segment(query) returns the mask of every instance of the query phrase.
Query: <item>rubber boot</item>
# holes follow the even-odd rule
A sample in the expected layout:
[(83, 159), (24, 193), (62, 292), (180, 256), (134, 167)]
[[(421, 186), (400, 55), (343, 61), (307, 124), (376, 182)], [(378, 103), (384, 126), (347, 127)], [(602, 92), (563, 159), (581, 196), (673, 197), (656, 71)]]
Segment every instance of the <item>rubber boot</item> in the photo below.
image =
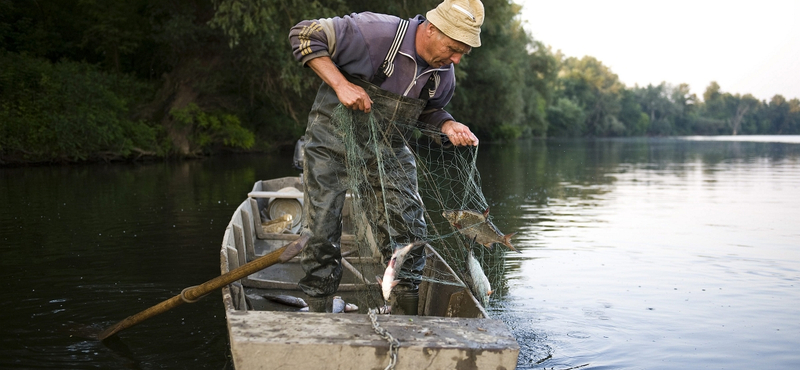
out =
[(309, 312), (317, 312), (321, 313), (330, 312), (331, 304), (330, 305), (331, 298), (328, 296), (321, 297), (308, 297), (307, 302), (309, 308)]
[(394, 303), (391, 310), (392, 314), (401, 315), (418, 315), (419, 291), (415, 289), (413, 290), (400, 290), (396, 292)]

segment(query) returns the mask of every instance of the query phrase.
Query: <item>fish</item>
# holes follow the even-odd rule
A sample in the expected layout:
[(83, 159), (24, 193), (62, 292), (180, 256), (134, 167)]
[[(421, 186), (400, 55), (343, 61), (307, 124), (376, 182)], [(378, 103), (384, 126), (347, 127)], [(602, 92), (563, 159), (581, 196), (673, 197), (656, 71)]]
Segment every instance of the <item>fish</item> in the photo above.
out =
[(268, 300), (290, 306), (301, 308), (308, 307), (308, 305), (302, 298), (296, 297), (289, 295), (275, 295), (263, 294), (262, 297)]
[(356, 305), (352, 303), (346, 303), (344, 308), (344, 312), (355, 312), (359, 310), (359, 307)]
[(262, 228), (265, 233), (282, 233), (290, 229), (293, 223), (293, 218), (291, 214), (283, 214), (275, 219), (267, 221), (262, 223)]
[(489, 297), (493, 292), (490, 283), (479, 262), (475, 257), (471, 249), (470, 250), (466, 257), (466, 265), (465, 281), (470, 288), (484, 307), (488, 304)]
[(401, 248), (396, 249), (387, 265), (387, 267), (382, 278), (376, 275), (376, 279), (381, 286), (383, 297), (386, 302), (390, 302), (390, 298), (391, 290), (400, 282), (396, 278), (398, 272), (402, 266), (408, 253), (415, 248), (425, 244), (425, 242), (413, 242)]
[(494, 243), (500, 243), (512, 250), (521, 253), (510, 242), (511, 237), (517, 233), (504, 234), (488, 219), (489, 211), (488, 207), (483, 213), (471, 210), (445, 210), (442, 215), (458, 230), (470, 239), (492, 250)]
[(333, 299), (331, 312), (334, 313), (343, 313), (345, 310), (346, 305), (344, 300), (339, 296), (334, 296)]

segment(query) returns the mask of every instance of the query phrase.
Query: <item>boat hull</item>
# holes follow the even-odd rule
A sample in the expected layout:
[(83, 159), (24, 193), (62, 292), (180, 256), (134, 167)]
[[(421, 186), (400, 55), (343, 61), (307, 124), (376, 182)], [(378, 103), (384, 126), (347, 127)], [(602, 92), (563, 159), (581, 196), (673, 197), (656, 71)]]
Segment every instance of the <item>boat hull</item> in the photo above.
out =
[[(226, 312), (232, 355), (236, 369), (312, 368), (317, 369), (385, 368), (389, 361), (389, 342), (377, 334), (367, 312), (367, 304), (361, 304), (358, 313), (319, 313), (299, 312), (297, 307), (282, 306), (259, 298), (259, 294), (287, 294), (307, 299), (296, 283), (304, 275), (297, 258), (284, 263), (270, 267), (223, 288), (223, 300)], [(420, 287), (419, 316), (391, 315), (377, 315), (377, 323), (400, 342), (396, 369), (515, 368), (520, 346), (503, 323), (490, 317), (458, 276), (433, 248), (426, 246), (427, 261)], [(225, 232), (221, 250), (221, 272), (225, 273), (297, 239), (300, 235), (267, 233), (260, 228), (270, 202), (276, 198), (302, 195), (302, 185), (298, 178), (291, 177), (257, 182), (248, 198), (237, 207)], [(345, 211), (345, 233), (342, 239), (342, 251), (352, 268), (346, 270), (337, 293), (350, 303), (359, 290), (380, 288), (370, 277), (381, 274), (384, 268), (378, 256), (356, 254), (352, 235), (347, 235), (349, 214)]]

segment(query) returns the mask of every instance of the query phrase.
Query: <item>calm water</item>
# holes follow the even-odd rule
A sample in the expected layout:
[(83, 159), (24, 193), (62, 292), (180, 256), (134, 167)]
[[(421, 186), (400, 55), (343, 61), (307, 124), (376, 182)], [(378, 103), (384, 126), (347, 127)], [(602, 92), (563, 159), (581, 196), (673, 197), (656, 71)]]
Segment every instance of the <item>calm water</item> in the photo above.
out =
[[(515, 244), (524, 254), (508, 254), (505, 279), (497, 282), (490, 313), (508, 323), (522, 347), (519, 369), (800, 369), (800, 137), (781, 137), (783, 142), (663, 139), (538, 141), (480, 148), (479, 163), (484, 189), (497, 225), (505, 232), (517, 232)], [(219, 273), (218, 249), (229, 217), (256, 179), (293, 175), (288, 157), (238, 156), (190, 162), (129, 165), (103, 165), (0, 169), (0, 258), (3, 294), (0, 304), (0, 368), (230, 369), (223, 307), (217, 295), (178, 308), (123, 332), (117, 340), (104, 344), (84, 337), (178, 293), (182, 288), (208, 280)]]

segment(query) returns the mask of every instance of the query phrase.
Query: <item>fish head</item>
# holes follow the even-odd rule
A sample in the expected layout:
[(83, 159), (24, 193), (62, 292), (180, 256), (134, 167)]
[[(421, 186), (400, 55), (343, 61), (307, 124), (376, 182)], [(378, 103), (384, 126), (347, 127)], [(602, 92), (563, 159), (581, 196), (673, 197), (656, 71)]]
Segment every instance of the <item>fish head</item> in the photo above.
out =
[(455, 223), (457, 220), (457, 212), (459, 211), (453, 210), (447, 210), (442, 213), (442, 214), (445, 219), (451, 223)]

